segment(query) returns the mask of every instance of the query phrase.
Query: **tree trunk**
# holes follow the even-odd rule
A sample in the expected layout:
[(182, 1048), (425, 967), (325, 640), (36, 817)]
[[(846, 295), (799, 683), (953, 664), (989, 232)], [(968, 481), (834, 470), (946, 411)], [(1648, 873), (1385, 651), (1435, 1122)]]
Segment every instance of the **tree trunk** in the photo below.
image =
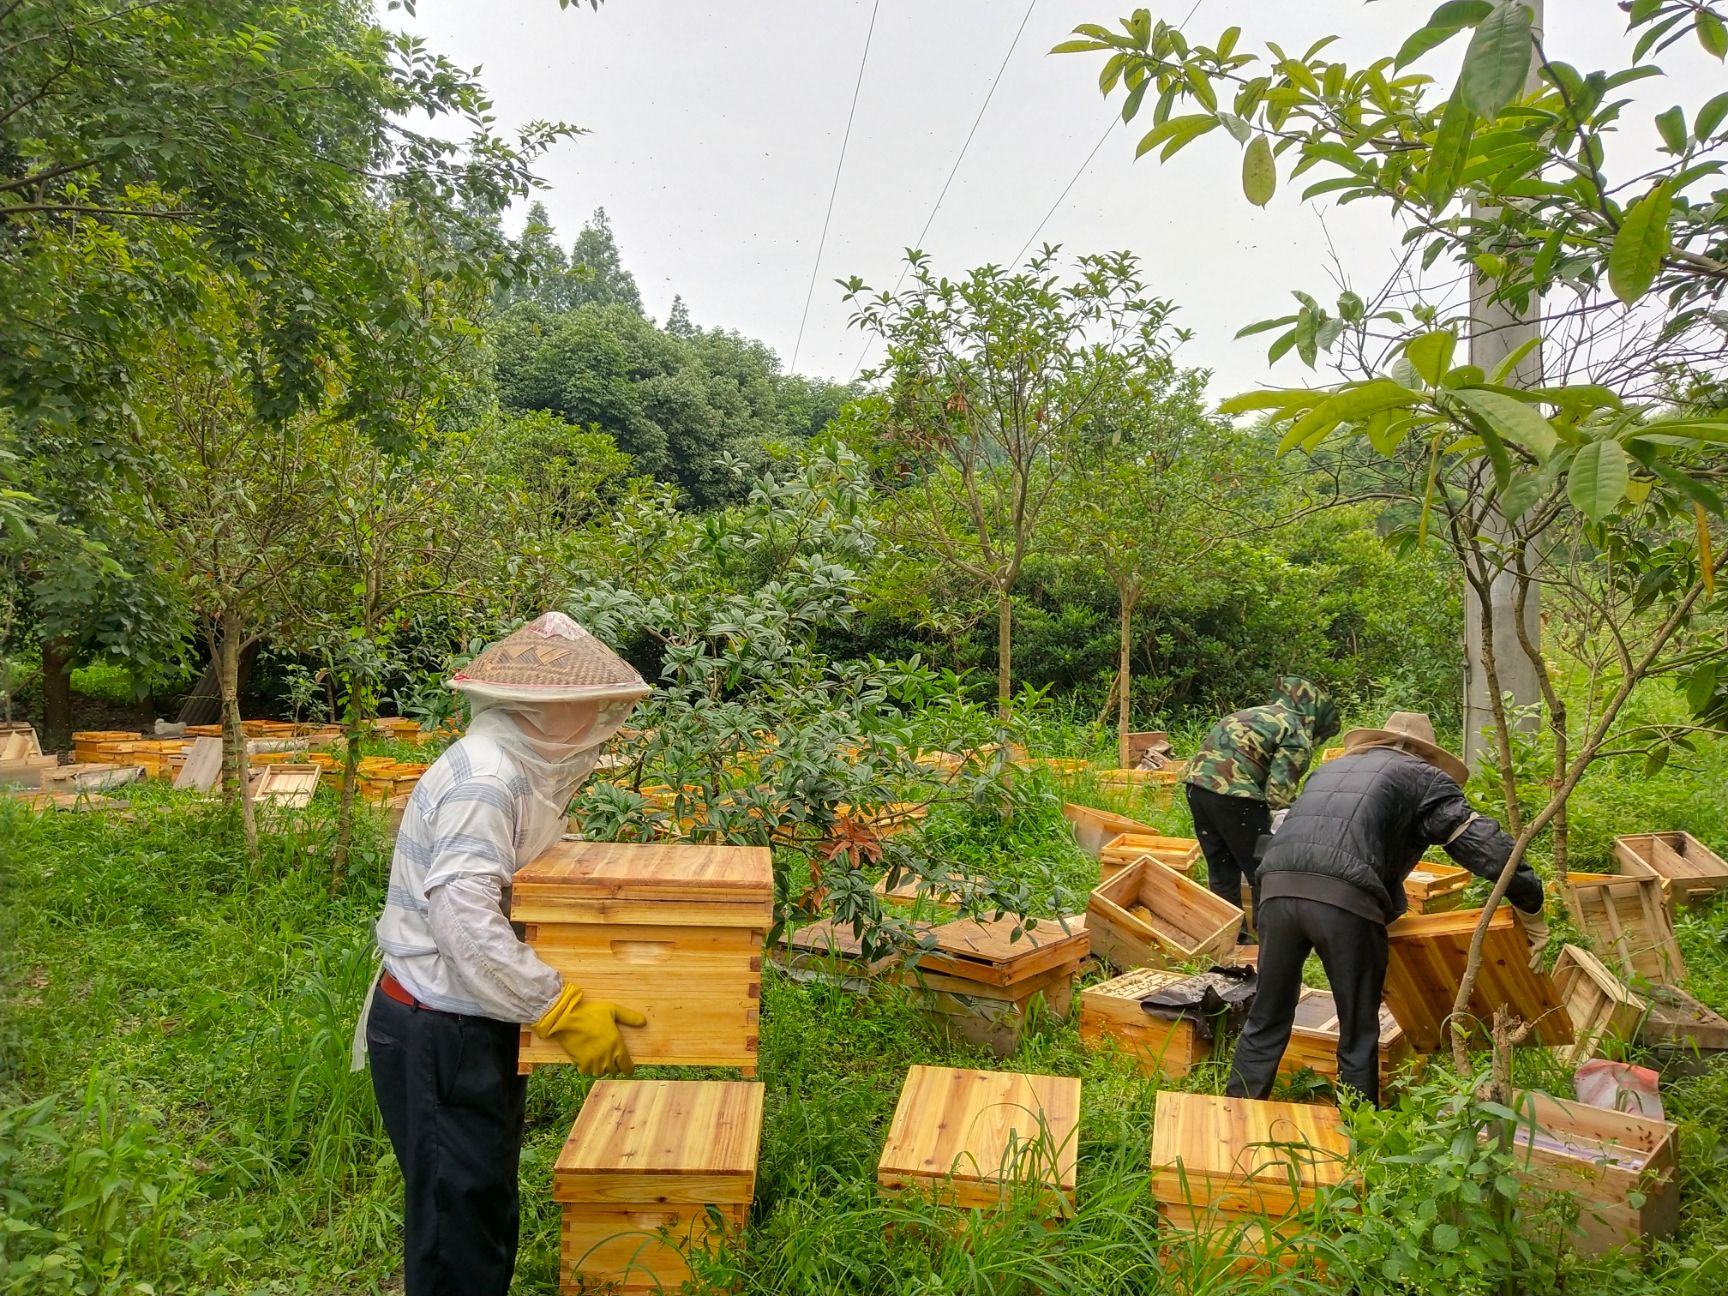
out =
[(1138, 595), (1122, 591), (1119, 595), (1119, 614), (1118, 717), (1117, 722), (1119, 767), (1129, 767), (1129, 735), (1131, 720), (1131, 632), (1133, 614), (1138, 600)]
[(363, 732), (363, 705), (359, 687), (351, 682), (349, 697), (342, 775), (339, 793), (338, 835), (333, 855), (330, 888), (331, 896), (336, 895), (344, 885), (350, 855), (357, 788), (357, 769), (361, 751)]
[(250, 774), (246, 740), (242, 726), (239, 702), (240, 617), (231, 609), (222, 615), (218, 640), (214, 647), (218, 667), (223, 713), (224, 737), (223, 781), (225, 794), (232, 802), (237, 798), (241, 813), (248, 858), (256, 859), (258, 852), (256, 820), (250, 790)]
[(998, 707), (999, 719), (1006, 720), (1009, 714), (1012, 693), (1012, 605), (1010, 593), (1004, 589), (999, 589), (997, 614), (998, 618)]
[(45, 751), (54, 752), (70, 749), (72, 728), (71, 699), (71, 680), (73, 641), (66, 639), (58, 639), (41, 644), (43, 684), (44, 730), (41, 740)]

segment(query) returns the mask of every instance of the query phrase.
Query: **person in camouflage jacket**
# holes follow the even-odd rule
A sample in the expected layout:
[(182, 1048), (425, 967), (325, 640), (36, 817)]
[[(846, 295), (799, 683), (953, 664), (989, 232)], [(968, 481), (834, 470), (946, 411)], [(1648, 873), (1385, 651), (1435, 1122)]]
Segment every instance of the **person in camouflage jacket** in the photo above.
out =
[(1241, 884), (1246, 877), (1258, 908), (1254, 851), (1259, 838), (1270, 831), (1272, 813), (1292, 804), (1317, 746), (1340, 731), (1336, 707), (1322, 689), (1302, 677), (1287, 676), (1279, 680), (1278, 695), (1272, 702), (1224, 716), (1209, 731), (1189, 765), (1184, 789), (1207, 866), (1209, 889), (1234, 904), (1241, 904)]

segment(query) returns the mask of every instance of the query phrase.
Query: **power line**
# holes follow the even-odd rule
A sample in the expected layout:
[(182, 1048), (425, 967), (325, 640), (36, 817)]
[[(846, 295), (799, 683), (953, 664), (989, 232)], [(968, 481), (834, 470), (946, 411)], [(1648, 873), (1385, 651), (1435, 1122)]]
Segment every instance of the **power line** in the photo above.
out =
[[(922, 249), (928, 232), (957, 173), (1028, 22), (1038, 0), (1030, 0), (1012, 40), (928, 217), (916, 240), (915, 247)], [(867, 341), (848, 379), (855, 378), (876, 339), (873, 335)], [(910, 267), (903, 265), (894, 290), (898, 292)]]
[(863, 49), (840, 152), (815, 259), (789, 371), (795, 371), (799, 352), (828, 231), (846, 153), (880, 2), (875, 0)]

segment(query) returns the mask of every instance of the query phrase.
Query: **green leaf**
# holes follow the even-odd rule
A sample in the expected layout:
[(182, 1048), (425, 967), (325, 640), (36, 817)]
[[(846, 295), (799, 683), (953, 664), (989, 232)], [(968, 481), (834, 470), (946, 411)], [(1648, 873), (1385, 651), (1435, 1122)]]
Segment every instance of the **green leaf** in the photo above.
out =
[(1608, 274), (1610, 286), (1620, 300), (1629, 305), (1634, 303), (1650, 289), (1671, 246), (1671, 232), (1668, 224), (1672, 203), (1666, 185), (1658, 185), (1626, 211), (1610, 249), (1608, 259)]
[[(1464, 104), (1461, 96), (1456, 90), (1447, 102), (1435, 135), (1422, 181), (1422, 192), (1429, 205), (1437, 211), (1443, 209), (1451, 200), (1461, 180), (1474, 130), (1475, 118)], [(1437, 249), (1442, 245), (1437, 241), (1430, 250)]]
[(1456, 1226), (1446, 1223), (1440, 1223), (1434, 1227), (1431, 1237), (1432, 1244), (1438, 1251), (1449, 1252), (1457, 1249), (1461, 1241), (1461, 1235), (1459, 1230)]
[(1162, 144), (1165, 148), (1161, 156), (1165, 161), (1178, 150), (1194, 139), (1215, 128), (1219, 123), (1217, 117), (1209, 112), (1173, 117), (1157, 125), (1143, 137), (1136, 149), (1136, 159)]
[(1431, 386), (1438, 386), (1449, 368), (1457, 340), (1452, 333), (1444, 330), (1436, 330), (1413, 339), (1405, 345), (1404, 352), (1419, 376)]
[(1629, 473), (1626, 451), (1617, 441), (1592, 441), (1583, 446), (1574, 458), (1565, 489), (1569, 500), (1592, 521), (1600, 522), (1610, 516), (1625, 494)]
[(1246, 144), (1253, 137), (1253, 129), (1249, 123), (1241, 117), (1233, 113), (1221, 112), (1217, 116), (1225, 128), (1238, 143)]
[(1723, 92), (1708, 100), (1699, 111), (1695, 120), (1693, 131), (1697, 139), (1703, 141), (1714, 135), (1728, 114), (1728, 92)]
[(1676, 154), (1685, 153), (1689, 138), (1683, 110), (1678, 104), (1655, 116), (1655, 123), (1668, 150)]
[(1491, 426), (1501, 438), (1528, 451), (1540, 462), (1545, 461), (1555, 448), (1558, 438), (1551, 424), (1531, 405), (1503, 393), (1475, 388), (1461, 388), (1454, 393), (1455, 397)]
[(1541, 474), (1532, 472), (1514, 472), (1508, 484), (1500, 493), (1499, 504), (1501, 512), (1508, 522), (1515, 522), (1543, 495), (1544, 483)]
[(1277, 172), (1269, 139), (1265, 134), (1258, 134), (1250, 141), (1244, 153), (1242, 172), (1242, 183), (1245, 196), (1256, 206), (1265, 207), (1274, 195), (1277, 181)]
[(1515, 370), (1520, 362), (1541, 344), (1540, 335), (1529, 338), (1498, 363), (1490, 376), (1489, 381), (1495, 384), (1504, 383)]
[(1423, 54), (1447, 41), (1465, 26), (1473, 26), (1487, 16), (1493, 7), (1489, 0), (1448, 0), (1433, 13), (1425, 26), (1410, 35), (1399, 49), (1395, 59), (1395, 67), (1402, 68)]
[(1267, 331), (1280, 326), (1294, 323), (1297, 318), (1296, 314), (1258, 321), (1245, 326), (1233, 336), (1238, 339)]
[(1705, 51), (1720, 61), (1728, 55), (1728, 27), (1720, 18), (1710, 11), (1701, 8), (1697, 12), (1695, 19), (1695, 29), (1700, 43)]
[(1312, 407), (1326, 399), (1326, 393), (1304, 388), (1291, 389), (1265, 389), (1243, 393), (1222, 401), (1218, 407), (1218, 413), (1229, 415), (1273, 409), (1291, 409)]
[(1318, 351), (1318, 331), (1320, 315), (1315, 311), (1305, 307), (1300, 314), (1295, 331), (1295, 343), (1299, 358), (1311, 368), (1315, 367)]
[(1465, 107), (1477, 116), (1492, 119), (1523, 93), (1532, 56), (1532, 11), (1518, 0), (1508, 0), (1493, 9), (1477, 26), (1465, 54), (1457, 89)]

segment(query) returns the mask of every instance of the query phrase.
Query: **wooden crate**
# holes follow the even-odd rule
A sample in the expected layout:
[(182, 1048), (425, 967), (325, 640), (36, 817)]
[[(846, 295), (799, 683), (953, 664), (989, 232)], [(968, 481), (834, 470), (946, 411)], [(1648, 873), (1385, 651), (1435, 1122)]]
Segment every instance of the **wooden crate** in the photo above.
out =
[(1062, 814), (1069, 824), (1077, 843), (1083, 851), (1099, 858), (1105, 845), (1126, 832), (1154, 836), (1159, 835), (1156, 828), (1124, 815), (1074, 803), (1063, 803)]
[(1728, 1050), (1728, 1020), (1677, 987), (1650, 986), (1641, 988), (1638, 997), (1643, 1009), (1637, 1029), (1637, 1038), (1640, 1043), (1653, 1048), (1679, 1051), (1687, 1055)]
[(33, 788), (39, 786), (44, 771), (56, 768), (59, 764), (58, 756), (39, 754), (0, 760), (0, 787), (14, 787)]
[(1661, 879), (1654, 874), (1622, 875), (1568, 873), (1564, 890), (1567, 909), (1592, 947), (1632, 983), (1676, 985), (1686, 980), (1686, 970), (1664, 902)]
[(1645, 1006), (1600, 960), (1580, 946), (1564, 945), (1554, 967), (1553, 978), (1574, 1028), (1575, 1042), (1569, 1046), (1561, 1046), (1554, 1051), (1565, 1064), (1574, 1068), (1590, 1058), (1600, 1055), (1603, 1045), (1613, 1041), (1630, 1042), (1634, 1037)]
[(1093, 952), (1119, 970), (1227, 958), (1234, 945), (1244, 917), (1241, 910), (1180, 873), (1148, 857), (1141, 858), (1101, 884), (1090, 895), (1087, 912)]
[(1185, 979), (1188, 974), (1177, 970), (1141, 968), (1082, 990), (1079, 1035), (1088, 1047), (1101, 1048), (1110, 1040), (1134, 1058), (1142, 1074), (1174, 1080), (1186, 1076), (1194, 1065), (1211, 1056), (1211, 1042), (1200, 1037), (1196, 1023), (1188, 1019), (1172, 1020), (1144, 1011), (1140, 1000), (1162, 988)]
[(1674, 1125), (1647, 1117), (1560, 1100), (1541, 1093), (1519, 1093), (1513, 1105), (1522, 1117), (1514, 1135), (1517, 1176), (1536, 1194), (1562, 1190), (1573, 1194), (1580, 1211), (1570, 1243), (1584, 1254), (1599, 1254), (1617, 1247), (1641, 1248), (1645, 1239), (1672, 1235), (1678, 1225), (1679, 1201)]
[(35, 729), (30, 724), (19, 722), (2, 722), (0, 726), (0, 763), (41, 757), (43, 753)]
[(603, 1283), (617, 1283), (622, 1292), (677, 1291), (690, 1277), (688, 1252), (725, 1236), (740, 1239), (753, 1200), (763, 1116), (763, 1089), (758, 1083), (725, 1081), (599, 1080), (591, 1089), (554, 1165), (552, 1197), (561, 1207), (559, 1291), (591, 1290)]
[(74, 763), (43, 768), (38, 783), (44, 792), (61, 793), (100, 791), (122, 786), (145, 777), (143, 767), (134, 764), (94, 763)]
[(1188, 873), (1201, 857), (1200, 845), (1196, 839), (1149, 833), (1125, 832), (1112, 839), (1100, 850), (1101, 881), (1112, 876), (1123, 867), (1146, 855), (1179, 872)]
[[(1444, 1025), (1462, 978), (1473, 932), (1481, 911), (1473, 909), (1436, 914), (1403, 916), (1388, 928), (1390, 956), (1383, 997), (1415, 1052), (1431, 1053), (1450, 1046), (1450, 1032)], [(1572, 1043), (1573, 1029), (1551, 977), (1529, 969), (1529, 948), (1507, 905), (1496, 908), (1484, 945), (1482, 966), (1467, 1010), (1483, 1037), (1496, 1007), (1505, 1004), (1533, 1027), (1529, 1043), (1552, 1047)]]
[(1673, 831), (1623, 836), (1614, 840), (1614, 854), (1624, 873), (1653, 875), (1660, 878), (1671, 916), (1676, 908), (1711, 903), (1720, 892), (1728, 889), (1728, 863), (1688, 832)]
[(1039, 920), (1037, 927), (1013, 936), (1020, 920), (1006, 917), (998, 920), (959, 920), (928, 929), (925, 935), (936, 947), (921, 954), (915, 965), (898, 971), (890, 979), (910, 989), (914, 1006), (933, 1017), (947, 1032), (1005, 1058), (1017, 1052), (1027, 1027), (1042, 1013), (1062, 1021), (1071, 1011), (1075, 975), (1089, 948), (1089, 933), (1075, 918)]
[[(1305, 1068), (1336, 1087), (1338, 1081), (1339, 1018), (1333, 995), (1325, 990), (1305, 986), (1298, 1001), (1290, 1040), (1279, 1066), (1280, 1073), (1292, 1076)], [(1379, 1080), (1383, 1093), (1398, 1067), (1415, 1057), (1395, 1017), (1383, 1004), (1380, 1011), (1380, 1039), (1378, 1053)]]
[(1018, 918), (1006, 917), (993, 920), (961, 919), (931, 928), (928, 934), (936, 945), (922, 955), (914, 972), (927, 976), (940, 974), (963, 982), (1013, 991), (1042, 974), (1078, 963), (1090, 951), (1089, 929), (1064, 919), (1038, 919), (1036, 927), (1025, 927)]
[(254, 799), (261, 803), (287, 809), (303, 808), (309, 805), (316, 791), (323, 772), (322, 767), (316, 764), (298, 763), (272, 764), (266, 768), (253, 791)]
[(1276, 1221), (1310, 1205), (1317, 1189), (1341, 1182), (1350, 1145), (1337, 1108), (1165, 1091), (1156, 1095), (1151, 1144), (1152, 1193), (1162, 1215), (1176, 1212), (1179, 1225), (1194, 1211), (1215, 1212), (1227, 1218), (1266, 1217)]
[(1075, 1198), (1081, 1082), (1075, 1078), (917, 1066), (910, 1067), (887, 1136), (878, 1169), (878, 1185), (886, 1191), (922, 1190), (966, 1208), (990, 1209), (998, 1206), (1017, 1184), (1033, 1184), (1052, 1214), (1069, 1215)]
[(1455, 866), (1421, 860), (1403, 882), (1410, 913), (1425, 914), (1449, 912), (1458, 909), (1463, 903), (1465, 890), (1472, 876), (1468, 870)]
[[(762, 945), (772, 921), (773, 873), (768, 848), (712, 845), (559, 842), (515, 875), (510, 912), (539, 956), (595, 999), (631, 1006), (649, 1017), (648, 1026), (623, 1031), (633, 1058), (639, 1064), (740, 1067), (752, 1073), (756, 1064)], [(562, 1048), (523, 1030), (519, 1069), (568, 1060)]]

